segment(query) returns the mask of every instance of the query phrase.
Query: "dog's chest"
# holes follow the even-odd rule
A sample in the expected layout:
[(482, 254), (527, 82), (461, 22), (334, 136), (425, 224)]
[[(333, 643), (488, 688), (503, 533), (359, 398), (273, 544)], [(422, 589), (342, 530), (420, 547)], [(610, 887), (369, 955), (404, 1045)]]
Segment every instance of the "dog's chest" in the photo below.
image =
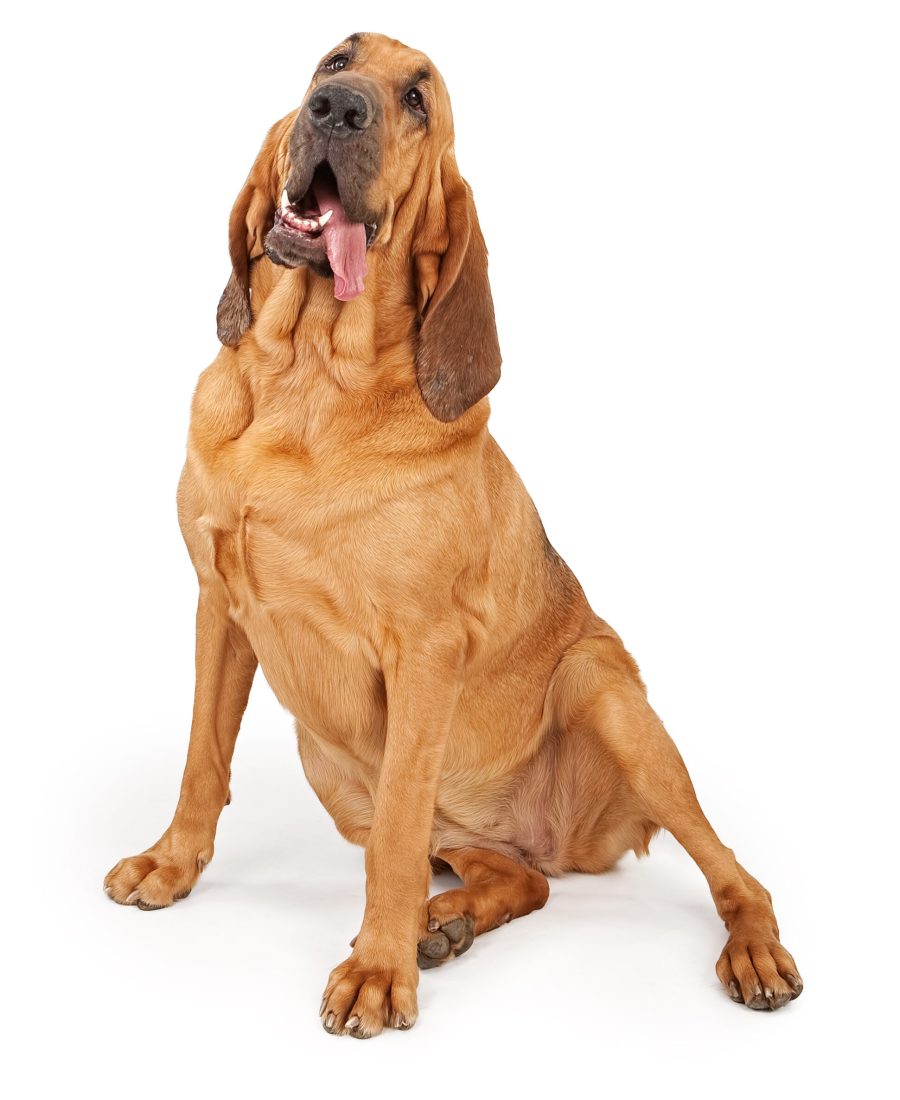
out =
[(192, 481), (192, 507), (183, 511), (182, 522), (194, 562), (203, 581), (217, 588), (230, 616), (246, 632), (266, 676), (282, 703), (318, 735), (337, 742), (367, 736), (381, 725), (383, 690), (375, 645), (379, 624), (372, 610), (372, 581), (363, 547), (371, 517), (355, 511), (314, 467), (294, 456), (276, 453), (251, 431), (206, 455), (192, 454), (186, 475)]
[(315, 404), (265, 402), (243, 382), (231, 355), (224, 355), (203, 375), (194, 400), (187, 467), (179, 498), (182, 528), (201, 582), (216, 590), (230, 617), (244, 630), (281, 702), (312, 728), (379, 729), (385, 708), (381, 656), (401, 637), (417, 637), (451, 607), (472, 619), (473, 633), (484, 634), (485, 601), (471, 591), (485, 570), (466, 568), (473, 548), (453, 535), (465, 525), (470, 532), (478, 479), (464, 477), (446, 448), (425, 457), (417, 437), (402, 451), (389, 426), (376, 420), (360, 425), (358, 411), (338, 423), (315, 413)]

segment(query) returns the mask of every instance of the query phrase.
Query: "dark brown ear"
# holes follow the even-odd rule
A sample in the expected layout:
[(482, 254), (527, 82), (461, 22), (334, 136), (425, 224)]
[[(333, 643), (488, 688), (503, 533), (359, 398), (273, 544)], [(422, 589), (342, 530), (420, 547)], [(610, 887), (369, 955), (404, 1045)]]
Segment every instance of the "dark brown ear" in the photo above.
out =
[(276, 199), (280, 192), (280, 182), (287, 179), (287, 139), (295, 117), (293, 112), (271, 128), (232, 209), (229, 221), (229, 249), (232, 271), (217, 307), (217, 329), (219, 341), (228, 346), (236, 346), (251, 323), (250, 288), (250, 261), (263, 254), (263, 242), (273, 223)]
[(454, 421), (492, 389), (499, 379), (501, 361), (487, 267), (487, 252), (469, 187), (459, 174), (451, 154), (446, 155), (440, 168), (440, 188), (432, 187), (416, 257), (421, 322), (416, 362), (417, 384), (427, 407), (436, 418), (445, 422)]

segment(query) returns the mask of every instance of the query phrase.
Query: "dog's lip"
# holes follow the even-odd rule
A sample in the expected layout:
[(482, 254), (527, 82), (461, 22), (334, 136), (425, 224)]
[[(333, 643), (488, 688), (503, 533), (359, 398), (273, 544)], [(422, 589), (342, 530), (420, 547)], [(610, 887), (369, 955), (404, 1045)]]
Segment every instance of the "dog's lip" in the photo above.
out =
[[(302, 213), (298, 212), (299, 204), (295, 203), (284, 206), (286, 192), (282, 193), (282, 204), (275, 209), (274, 224), (292, 236), (307, 243), (320, 242), (323, 229), (332, 212), (328, 211), (321, 214), (307, 210)], [(378, 229), (378, 222), (366, 222), (366, 245), (367, 249), (373, 245)]]
[(318, 236), (332, 217), (334, 213), (333, 208), (320, 212), (316, 209), (302, 209), (296, 204), (291, 204), (286, 189), (282, 192), (281, 203), (277, 213), (283, 223), (291, 230), (309, 236)]
[[(292, 211), (285, 212), (280, 208), (275, 211), (274, 226), (300, 242), (317, 246), (324, 252), (324, 244), (321, 239), (322, 225), (317, 221), (313, 227), (314, 219), (299, 215)], [(304, 224), (310, 224), (309, 230), (303, 228)]]
[[(332, 176), (335, 189), (335, 201), (341, 214), (343, 214), (343, 203), (339, 185), (329, 161), (325, 159), (317, 163), (300, 184), (307, 183), (304, 192), (291, 199), (289, 192), (291, 171), (282, 188), (280, 202), (276, 205), (275, 224), (280, 226), (293, 236), (306, 241), (313, 241), (320, 237), (325, 226), (335, 213), (332, 209), (321, 210), (316, 195), (316, 177), (322, 169)], [(371, 247), (377, 234), (378, 221), (363, 221), (366, 231), (366, 248)]]

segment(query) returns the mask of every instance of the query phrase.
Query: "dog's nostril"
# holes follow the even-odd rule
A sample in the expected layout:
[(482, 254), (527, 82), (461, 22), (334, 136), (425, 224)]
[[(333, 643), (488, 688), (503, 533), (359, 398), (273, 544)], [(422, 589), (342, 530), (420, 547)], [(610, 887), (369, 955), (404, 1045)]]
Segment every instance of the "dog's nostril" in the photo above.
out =
[(353, 88), (333, 82), (327, 86), (316, 90), (309, 102), (308, 117), (312, 125), (321, 130), (329, 132), (334, 137), (343, 138), (358, 134), (368, 128), (373, 120), (373, 108), (364, 96)]

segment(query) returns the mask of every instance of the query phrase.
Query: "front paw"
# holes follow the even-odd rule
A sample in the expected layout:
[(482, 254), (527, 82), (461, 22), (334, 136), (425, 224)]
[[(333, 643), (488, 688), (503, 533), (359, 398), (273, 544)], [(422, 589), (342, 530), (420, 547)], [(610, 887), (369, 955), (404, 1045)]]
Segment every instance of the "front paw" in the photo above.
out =
[(143, 910), (153, 910), (167, 907), (187, 896), (212, 856), (212, 845), (181, 845), (177, 847), (156, 845), (145, 853), (120, 860), (104, 879), (104, 892), (119, 904), (134, 905)]
[(803, 989), (803, 983), (793, 958), (770, 931), (757, 929), (737, 931), (731, 935), (716, 966), (716, 973), (732, 1000), (758, 1010), (772, 1010), (780, 1008), (799, 996)]
[(332, 1034), (344, 1034), (359, 1038), (368, 1038), (380, 1033), (385, 1026), (406, 1030), (412, 1027), (417, 1017), (417, 1002), (416, 991), (418, 972), (414, 956), (410, 965), (398, 964), (386, 965), (363, 959), (355, 952), (331, 972), (320, 1007), (320, 1014), (325, 1030)]

